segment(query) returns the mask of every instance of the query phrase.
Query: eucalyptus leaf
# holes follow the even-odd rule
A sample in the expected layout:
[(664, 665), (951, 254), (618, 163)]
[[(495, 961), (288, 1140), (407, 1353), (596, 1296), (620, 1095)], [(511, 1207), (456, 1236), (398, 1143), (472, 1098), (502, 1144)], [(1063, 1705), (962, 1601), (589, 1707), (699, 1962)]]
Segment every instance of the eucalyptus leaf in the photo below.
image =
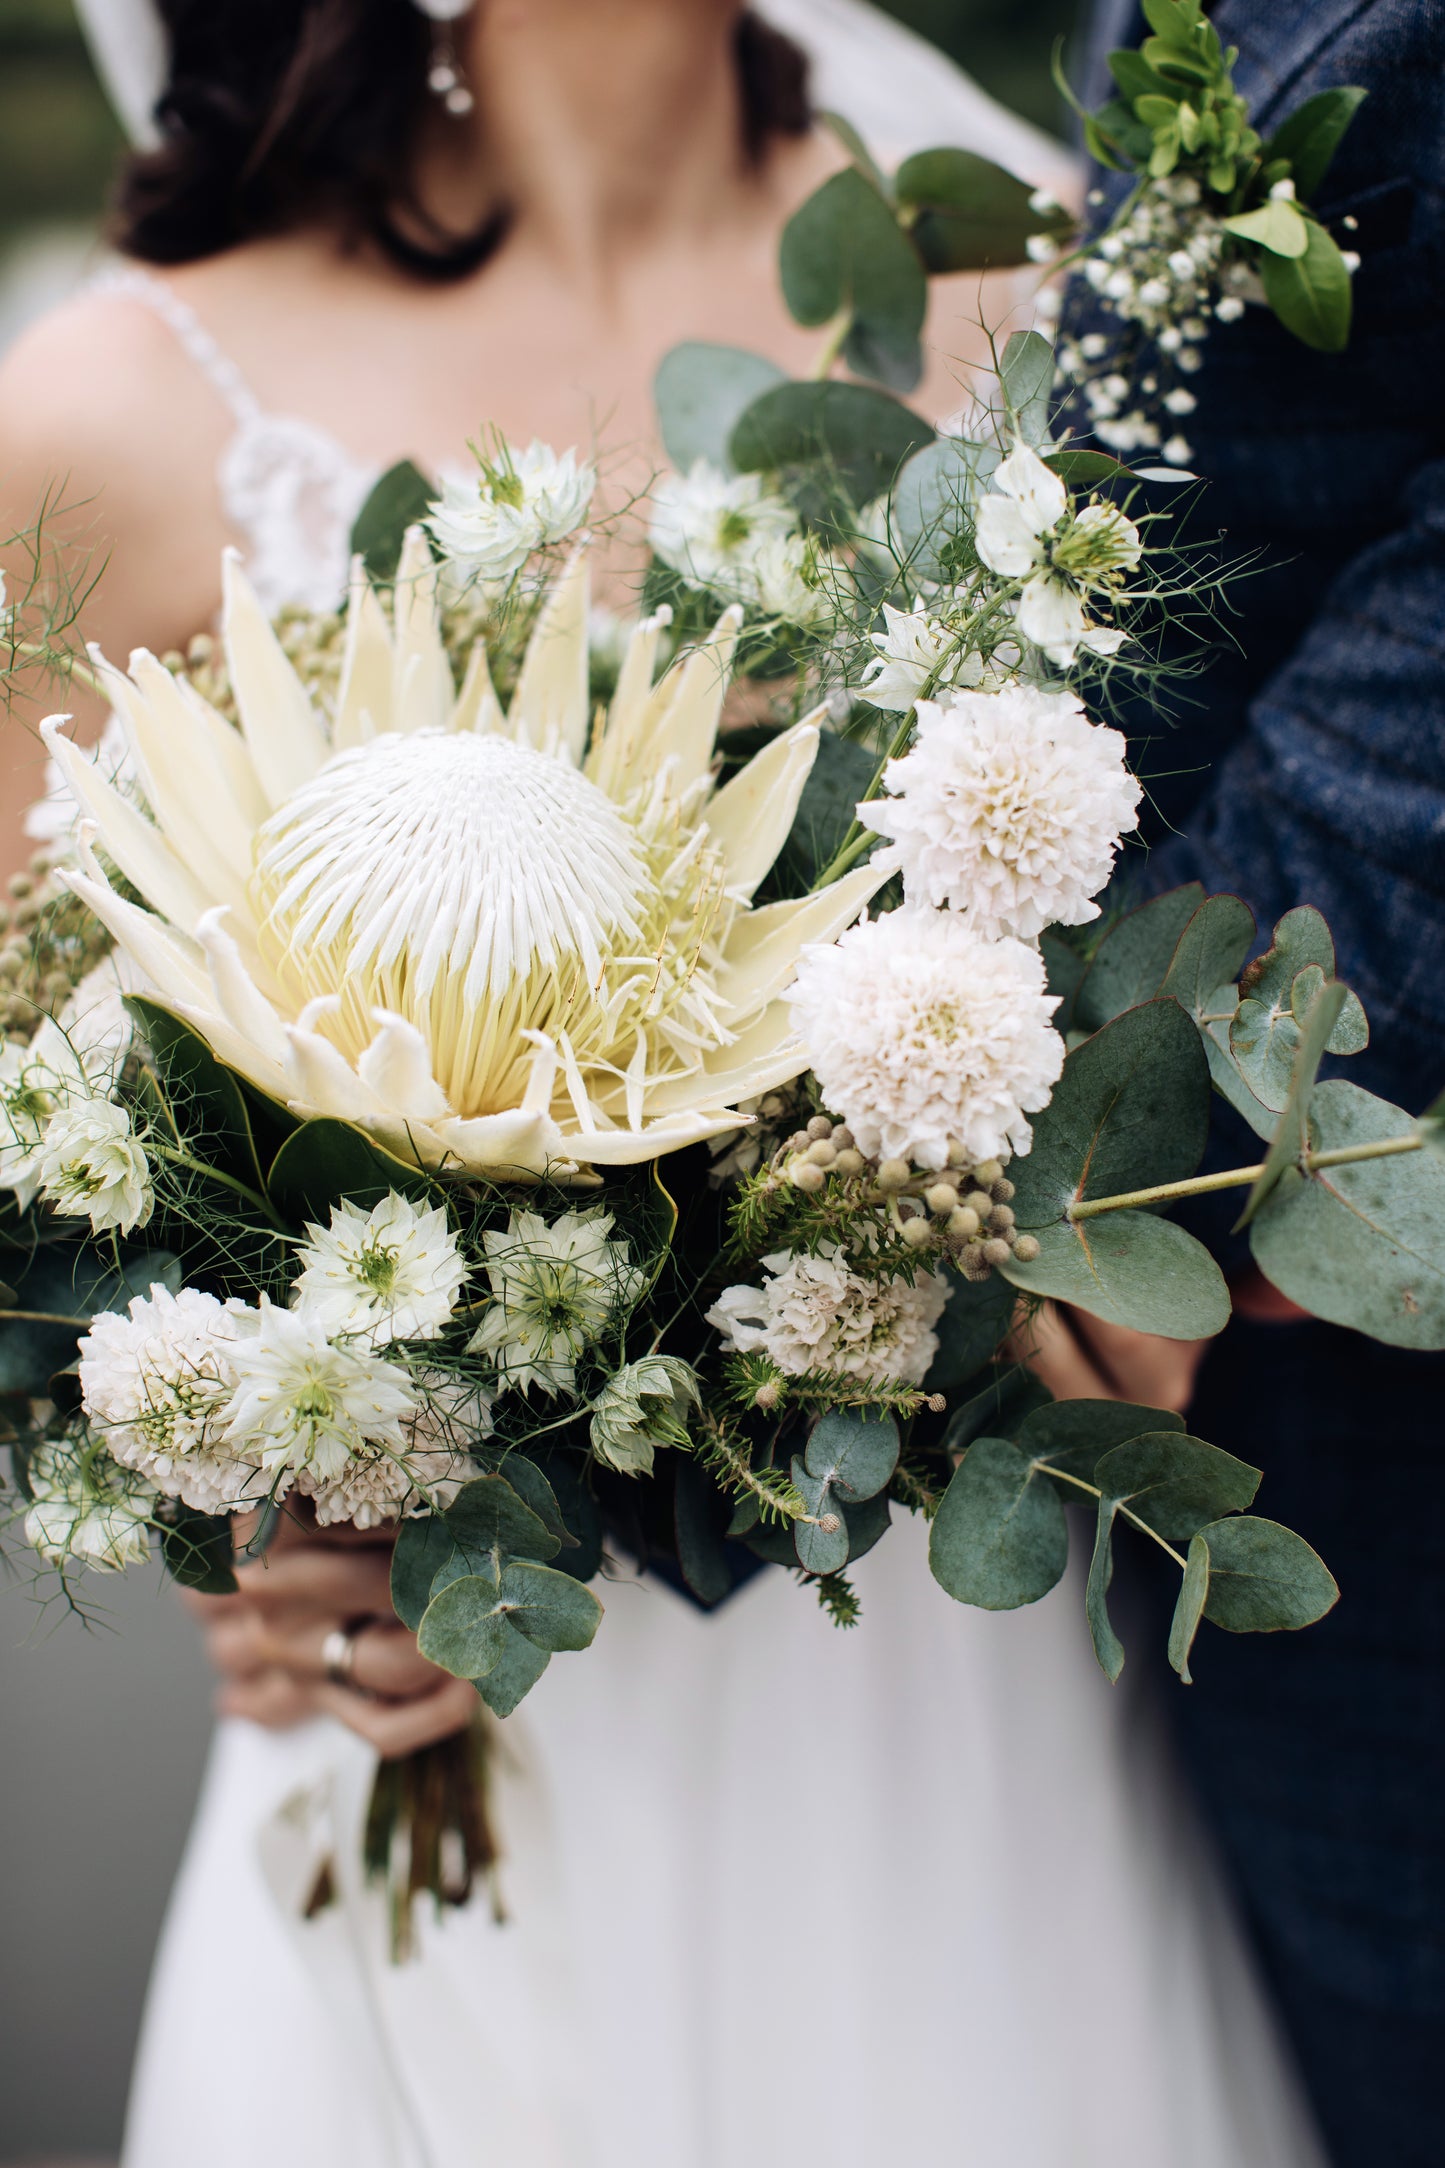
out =
[(1085, 1601), (1086, 1617), (1097, 1661), (1111, 1682), (1116, 1682), (1124, 1666), (1125, 1652), (1108, 1613), (1107, 1596), (1113, 1573), (1112, 1540), (1117, 1506), (1114, 1500), (1103, 1496), (1098, 1504), (1095, 1537), (1086, 1584)]
[(863, 1501), (886, 1489), (897, 1465), (900, 1444), (897, 1424), (891, 1415), (856, 1409), (826, 1411), (808, 1436), (803, 1461), (809, 1475), (828, 1484), (849, 1501)]
[(948, 1300), (935, 1328), (940, 1346), (924, 1381), (926, 1391), (952, 1394), (976, 1377), (993, 1355), (1009, 1330), (1017, 1300), (1010, 1286), (995, 1275), (974, 1283), (945, 1268), (949, 1286)]
[(989, 1434), (1013, 1438), (1034, 1410), (1051, 1404), (1052, 1397), (1036, 1374), (1021, 1362), (993, 1364), (987, 1383), (950, 1415), (941, 1443), (945, 1451), (956, 1453), (963, 1451), (980, 1435)]
[(1036, 1479), (1038, 1473), (1025, 1454), (1006, 1441), (984, 1435), (974, 1441), (952, 1478), (930, 1527), (929, 1558), (933, 1575), (955, 1600), (991, 1610), (1011, 1609), (1040, 1600), (1060, 1580), (1068, 1560), (1068, 1533), (1062, 1506), (1052, 1485)]
[(1230, 1518), (1204, 1527), (1197, 1534), (1209, 1553), (1209, 1582), (1204, 1614), (1211, 1622), (1233, 1632), (1296, 1630), (1314, 1623), (1332, 1608), (1340, 1593), (1336, 1581), (1316, 1552), (1298, 1534), (1270, 1520), (1251, 1516)]
[(1139, 1435), (1115, 1446), (1099, 1458), (1093, 1475), (1102, 1493), (1170, 1542), (1187, 1541), (1202, 1526), (1226, 1514), (1241, 1512), (1254, 1500), (1262, 1471), (1203, 1441), (1174, 1430)]
[[(1073, 1475), (1088, 1483), (1096, 1483), (1095, 1469), (1100, 1458), (1114, 1447), (1143, 1435), (1184, 1430), (1183, 1417), (1171, 1411), (1110, 1400), (1081, 1399), (1052, 1402), (1030, 1413), (1017, 1435), (1017, 1445), (1043, 1473)], [(1074, 1492), (1080, 1500), (1088, 1494)]]
[(728, 442), (737, 419), (762, 393), (788, 380), (784, 372), (763, 356), (725, 345), (689, 341), (671, 348), (661, 361), (654, 380), (654, 397), (663, 444), (674, 467), (684, 474), (699, 457), (725, 472), (731, 471)]
[(137, 996), (124, 997), (124, 1006), (144, 1036), (171, 1122), (194, 1154), (210, 1160), (259, 1191), (264, 1184), (247, 1104), (236, 1074), (219, 1062), (203, 1038), (191, 1027), (156, 1002)]
[(534, 1644), (506, 1621), (500, 1651), (490, 1670), (473, 1680), (478, 1693), (495, 1715), (503, 1718), (512, 1714), (525, 1696), (538, 1681), (550, 1662), (550, 1653)]
[(1054, 351), (1048, 340), (1034, 330), (1013, 332), (1006, 343), (999, 366), (999, 378), (1010, 416), (1024, 442), (1036, 447), (1046, 442), (1052, 406), (1055, 369)]
[[(790, 831), (779, 855), (767, 895), (772, 898), (775, 887), (788, 896), (807, 893), (844, 844), (856, 823), (858, 803), (869, 795), (878, 767), (878, 758), (867, 746), (826, 729), (820, 734), (815, 759), (804, 784)], [(874, 842), (861, 852), (856, 863), (863, 863), (877, 846)]]
[(823, 496), (839, 493), (855, 510), (885, 493), (906, 461), (936, 437), (931, 427), (898, 400), (865, 386), (833, 381), (784, 383), (756, 398), (737, 421), (730, 439), (730, 460), (740, 472), (816, 470), (812, 478)]
[(940, 552), (959, 534), (971, 535), (974, 522), (973, 504), (977, 490), (999, 464), (1002, 455), (996, 446), (977, 444), (964, 438), (941, 436), (909, 458), (898, 474), (888, 506), (892, 541), (903, 561), (908, 581), (946, 577), (948, 568)]
[(570, 1532), (562, 1515), (556, 1494), (547, 1476), (536, 1462), (521, 1451), (514, 1451), (508, 1455), (501, 1471), (516, 1493), (538, 1518), (563, 1549), (579, 1549), (578, 1538)]
[[(810, 1473), (801, 1457), (794, 1456), (791, 1469), (792, 1480), (804, 1501), (809, 1519), (793, 1521), (792, 1530), (797, 1560), (807, 1571), (821, 1575), (841, 1571), (847, 1563), (849, 1552), (849, 1534), (840, 1499), (834, 1497), (829, 1479)], [(833, 1525), (820, 1525), (825, 1520)]]
[(604, 1611), (596, 1595), (572, 1577), (549, 1566), (517, 1560), (504, 1566), (500, 1579), (500, 1596), (510, 1622), (538, 1647), (553, 1652), (582, 1650), (591, 1644)]
[(1213, 1085), (1261, 1136), (1270, 1133), (1269, 1113), (1256, 1098), (1233, 1059), (1229, 1046), (1229, 1030), (1238, 1005), (1237, 980), (1256, 931), (1253, 915), (1240, 899), (1227, 893), (1209, 897), (1184, 929), (1160, 991), (1176, 995), (1193, 1018), (1201, 1037)]
[(921, 151), (906, 159), (895, 176), (894, 189), (897, 200), (915, 211), (912, 235), (927, 270), (934, 275), (1026, 262), (1028, 239), (1038, 233), (1064, 234), (1072, 225), (1068, 213), (1060, 209), (1038, 211), (1032, 207), (1033, 188), (1005, 169), (967, 150), (945, 148)]
[(887, 1492), (881, 1492), (872, 1498), (857, 1504), (843, 1503), (843, 1516), (848, 1534), (848, 1563), (855, 1562), (873, 1548), (886, 1532), (891, 1520), (891, 1508)]
[(559, 1539), (502, 1474), (485, 1474), (465, 1484), (445, 1510), (444, 1519), (454, 1542), (469, 1553), (545, 1561), (554, 1557), (561, 1547)]
[(723, 1601), (732, 1589), (732, 1576), (724, 1547), (730, 1512), (727, 1498), (697, 1461), (680, 1456), (674, 1471), (674, 1535), (680, 1572), (695, 1597), (710, 1607)]
[(272, 1162), (267, 1178), (267, 1189), (276, 1208), (293, 1223), (316, 1221), (326, 1225), (332, 1205), (346, 1200), (366, 1211), (394, 1190), (420, 1203), (434, 1201), (436, 1186), (420, 1167), (397, 1158), (355, 1125), (328, 1116), (302, 1123), (283, 1143)]
[[(1316, 1316), (1367, 1333), (1390, 1344), (1430, 1349), (1445, 1346), (1445, 1160), (1423, 1150), (1303, 1172), (1289, 1165), (1251, 1223), (1250, 1242), (1255, 1262), (1278, 1290)], [(1415, 1125), (1407, 1113), (1341, 1079), (1316, 1085), (1308, 1105), (1308, 1136), (1314, 1150), (1325, 1151), (1416, 1135)]]
[(177, 1502), (168, 1511), (161, 1535), (161, 1555), (168, 1574), (181, 1588), (208, 1595), (234, 1594), (238, 1586), (233, 1566), (233, 1526), (230, 1514), (209, 1516)]
[(387, 582), (394, 577), (407, 529), (423, 520), (441, 491), (413, 462), (403, 460), (382, 474), (365, 500), (350, 532), (350, 552), (362, 556), (368, 573), (374, 581)]
[(471, 1679), (483, 1676), (496, 1665), (504, 1651), (508, 1630), (507, 1614), (501, 1609), (498, 1579), (485, 1573), (464, 1573), (446, 1583), (432, 1596), (420, 1621), (417, 1636), (420, 1654), (454, 1676)]
[[(1277, 1113), (1285, 1106), (1306, 1003), (1303, 999), (1305, 970), (1314, 966), (1327, 981), (1335, 976), (1335, 949), (1328, 925), (1316, 909), (1302, 905), (1285, 914), (1275, 926), (1270, 949), (1246, 968), (1240, 980), (1240, 1006), (1229, 1028), (1230, 1050), (1245, 1079), (1262, 1103)], [(1368, 1044), (1369, 1030), (1363, 1009), (1354, 994), (1348, 993), (1326, 1047), (1330, 1053), (1347, 1057)]]
[(901, 391), (912, 390), (922, 374), (921, 332), (927, 308), (927, 278), (919, 253), (874, 185), (853, 165), (834, 175), (809, 197), (784, 227), (780, 249), (780, 273), (785, 300), (796, 321), (809, 327), (826, 324), (846, 311), (850, 323), (842, 352), (852, 370)]
[(1208, 1596), (1210, 1580), (1210, 1557), (1208, 1544), (1203, 1535), (1197, 1531), (1190, 1539), (1185, 1568), (1171, 1621), (1168, 1643), (1168, 1660), (1185, 1685), (1192, 1683), (1189, 1659)]
[(1047, 991), (1058, 1001), (1053, 1020), (1055, 1029), (1065, 1036), (1077, 1028), (1076, 1013), (1077, 996), (1088, 970), (1087, 959), (1055, 929), (1045, 929), (1039, 939), (1039, 948), (1045, 966)]
[(1229, 1290), (1217, 1265), (1206, 1248), (1177, 1224), (1143, 1211), (1123, 1209), (1070, 1225), (1059, 1223), (1034, 1230), (1040, 1245), (1040, 1257), (1026, 1265), (1014, 1260), (998, 1269), (1021, 1292), (1072, 1303), (1107, 1322), (1176, 1339), (1208, 1338), (1222, 1331), (1230, 1316)]
[(394, 1611), (405, 1626), (416, 1633), (428, 1605), (437, 1573), (450, 1561), (456, 1548), (452, 1535), (442, 1518), (430, 1515), (403, 1518), (391, 1556), (390, 1589)]
[(1348, 344), (1352, 312), (1351, 276), (1337, 245), (1325, 229), (1313, 221), (1306, 221), (1307, 246), (1297, 260), (1267, 253), (1258, 259), (1258, 269), (1269, 305), (1285, 328), (1314, 350), (1333, 353), (1343, 351)]
[(1343, 1009), (1347, 989), (1337, 980), (1321, 987), (1301, 1027), (1284, 1106), (1259, 1175), (1248, 1194), (1236, 1228), (1248, 1226), (1288, 1168), (1296, 1165), (1310, 1144), (1308, 1113), (1318, 1071), (1331, 1035)]
[(1123, 1012), (1157, 995), (1171, 966), (1182, 935), (1206, 899), (1201, 883), (1191, 882), (1161, 894), (1122, 916), (1104, 935), (1085, 974), (1075, 1001), (1075, 1020), (1080, 1029), (1094, 1031)]

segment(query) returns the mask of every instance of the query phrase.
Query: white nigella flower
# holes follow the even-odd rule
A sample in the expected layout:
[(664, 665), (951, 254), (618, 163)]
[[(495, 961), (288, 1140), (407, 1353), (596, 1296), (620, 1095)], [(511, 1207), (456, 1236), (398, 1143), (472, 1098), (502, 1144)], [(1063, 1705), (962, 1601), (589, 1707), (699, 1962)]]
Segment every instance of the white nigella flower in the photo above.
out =
[(304, 1266), (291, 1291), (291, 1308), (316, 1321), (330, 1338), (358, 1337), (374, 1349), (392, 1341), (434, 1337), (448, 1321), (467, 1269), (441, 1206), (419, 1208), (394, 1190), (368, 1212), (345, 1202), (332, 1206), (329, 1229), (307, 1225), (308, 1240), (298, 1252)]
[(403, 1424), (405, 1446), (399, 1453), (377, 1445), (353, 1453), (333, 1480), (323, 1481), (312, 1466), (302, 1470), (296, 1479), (297, 1492), (311, 1497), (317, 1521), (323, 1526), (346, 1522), (366, 1529), (396, 1520), (402, 1515), (444, 1509), (477, 1471), (471, 1447), (492, 1430), (492, 1398), (478, 1386), (464, 1383), (449, 1374), (424, 1368), (413, 1373), (412, 1384), (420, 1397), (416, 1413)]
[(1058, 1000), (1047, 993), (1044, 964), (1037, 950), (1016, 939), (990, 940), (973, 931), (957, 913), (904, 908), (862, 923), (833, 946), (805, 950), (791, 1002), (825, 1104), (845, 1121), (864, 1155), (902, 1158), (927, 1169), (944, 1167), (953, 1144), (972, 1162), (1027, 1152), (1033, 1137), (1025, 1115), (1046, 1105), (1063, 1066), (1065, 1044), (1049, 1023)]
[(876, 708), (898, 712), (906, 711), (929, 690), (980, 684), (984, 674), (983, 657), (965, 650), (947, 624), (921, 607), (905, 612), (884, 602), (885, 631), (869, 635), (878, 657), (866, 670), (857, 690)]
[(47, 1561), (58, 1566), (73, 1561), (95, 1570), (114, 1571), (145, 1560), (149, 1547), (149, 1529), (158, 1501), (156, 1489), (101, 1450), (87, 1451), (75, 1444), (46, 1442), (30, 1458), (26, 1472), (32, 1500), (24, 1522), (24, 1539)]
[(261, 1504), (273, 1488), (248, 1450), (221, 1436), (221, 1417), (236, 1384), (233, 1361), (242, 1337), (254, 1328), (255, 1314), (189, 1287), (176, 1294), (156, 1283), (147, 1296), (133, 1299), (126, 1314), (105, 1312), (95, 1315), (79, 1347), (79, 1379), (85, 1413), (116, 1459), (154, 1483), (160, 1491), (208, 1514)]
[(592, 1404), (590, 1435), (593, 1452), (606, 1465), (628, 1475), (650, 1475), (657, 1446), (684, 1447), (688, 1442), (687, 1410), (702, 1403), (696, 1374), (686, 1362), (672, 1356), (652, 1355), (616, 1371)]
[(1080, 646), (1100, 654), (1116, 653), (1125, 635), (1090, 623), (1085, 598), (1091, 594), (1114, 595), (1126, 574), (1139, 564), (1142, 547), (1137, 527), (1114, 505), (1095, 502), (1075, 516), (1063, 481), (1021, 440), (992, 474), (993, 490), (978, 502), (975, 542), (981, 562), (1002, 577), (1022, 582), (1016, 613), (1019, 631), (1059, 665), (1071, 665)]
[(732, 583), (725, 583), (723, 591), (729, 598), (793, 626), (804, 628), (824, 623), (831, 614), (833, 606), (816, 553), (803, 536), (773, 534), (763, 539), (747, 568), (741, 568)]
[(417, 1413), (417, 1397), (406, 1369), (355, 1347), (331, 1342), (317, 1321), (273, 1305), (263, 1295), (255, 1328), (231, 1352), (236, 1385), (222, 1413), (223, 1436), (270, 1473), (307, 1471), (309, 1485), (322, 1489), (341, 1481), (353, 1459), (366, 1459), (369, 1448), (383, 1447), (403, 1456), (407, 1443), (406, 1426)]
[(884, 862), (903, 873), (907, 901), (966, 912), (968, 926), (980, 935), (1034, 938), (1049, 924), (1079, 925), (1099, 915), (1093, 898), (1109, 877), (1121, 835), (1133, 829), (1141, 788), (1125, 766), (1126, 744), (1121, 732), (1090, 722), (1076, 695), (1015, 683), (994, 692), (956, 692), (945, 703), (919, 702), (917, 735), (909, 752), (888, 764), (884, 779), (891, 796), (858, 807), (859, 818), (893, 842)]
[(815, 1254), (780, 1252), (761, 1260), (767, 1276), (761, 1288), (743, 1285), (727, 1288), (706, 1317), (736, 1352), (760, 1351), (789, 1376), (817, 1370), (874, 1381), (921, 1385), (939, 1348), (935, 1327), (948, 1298), (948, 1283), (941, 1274), (928, 1272), (869, 1277), (838, 1247)]
[(520, 452), (499, 441), (490, 460), (478, 452), (478, 474), (443, 478), (443, 497), (434, 504), (427, 525), (446, 559), (464, 578), (504, 582), (513, 576), (537, 549), (570, 537), (585, 521), (595, 486), (595, 470), (570, 449), (560, 456), (537, 440)]
[(412, 530), (399, 570), (392, 623), (362, 576), (354, 587), (332, 743), (233, 557), (226, 563), (225, 645), (242, 728), (238, 731), (140, 652), (130, 678), (96, 665), (145, 762), (153, 819), (115, 793), (51, 722), (46, 738), (116, 865), (152, 908), (142, 910), (113, 889), (87, 844), (68, 882), (140, 966), (156, 995), (253, 1084), (303, 1117), (327, 1114), (360, 1124), (412, 1162), (513, 1176), (633, 1163), (737, 1126), (737, 1100), (786, 1083), (800, 1067), (783, 996), (801, 943), (833, 937), (878, 885), (869, 867), (755, 920), (749, 900), (786, 838), (820, 738), (816, 717), (792, 726), (719, 787), (712, 757), (738, 624), (732, 614), (653, 685), (660, 617), (634, 628), (609, 710), (595, 725), (588, 690), (586, 561), (579, 553), (542, 607), (507, 714), (495, 698), (480, 645), (459, 695), (453, 686), (436, 616), (436, 572), (420, 530)]
[(148, 1222), (154, 1208), (149, 1162), (143, 1146), (133, 1131), (128, 1111), (110, 1101), (97, 1098), (60, 1108), (47, 1122), (38, 1168), (41, 1192), (46, 1202), (61, 1216), (87, 1218), (97, 1234), (112, 1228), (123, 1235)]
[(740, 576), (750, 588), (755, 584), (755, 564), (761, 548), (770, 540), (794, 537), (798, 523), (794, 510), (785, 500), (769, 492), (757, 474), (729, 476), (700, 457), (685, 475), (665, 474), (653, 491), (649, 538), (656, 556), (691, 582), (716, 593), (735, 594)]
[(130, 1041), (131, 1024), (121, 1002), (122, 993), (136, 990), (135, 974), (111, 956), (92, 969), (76, 987), (56, 1017), (43, 1017), (31, 1040), (0, 1040), (0, 1189), (13, 1189), (21, 1208), (28, 1206), (39, 1189), (47, 1129), (53, 1116), (62, 1110), (85, 1106), (110, 1092)]
[(575, 1390), (575, 1362), (616, 1315), (637, 1301), (644, 1290), (644, 1276), (631, 1262), (626, 1241), (609, 1239), (613, 1222), (611, 1213), (594, 1208), (563, 1214), (550, 1224), (537, 1213), (514, 1212), (505, 1231), (489, 1231), (482, 1238), (493, 1299), (468, 1346), (493, 1360), (500, 1388), (528, 1391), (533, 1384), (549, 1396)]

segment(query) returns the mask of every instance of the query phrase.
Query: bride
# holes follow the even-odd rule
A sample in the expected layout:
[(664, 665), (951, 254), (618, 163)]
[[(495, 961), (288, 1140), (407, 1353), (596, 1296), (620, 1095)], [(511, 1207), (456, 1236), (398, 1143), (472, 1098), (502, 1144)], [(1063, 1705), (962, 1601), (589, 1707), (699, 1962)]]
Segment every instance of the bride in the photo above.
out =
[[(744, 2168), (915, 2168), (1308, 2168), (1318, 2157), (1237, 1938), (1130, 1687), (1111, 1692), (1094, 1669), (1074, 1587), (1007, 1621), (953, 1606), (923, 1570), (919, 1528), (901, 1532), (858, 1569), (865, 1627), (840, 1635), (785, 1574), (763, 1571), (711, 1617), (615, 1560), (601, 1636), (586, 1665), (555, 1664), (497, 1743), (502, 1921), (482, 1901), (421, 1926), (418, 1958), (389, 1965), (378, 1904), (353, 1868), (375, 1760), (447, 1735), (473, 1717), (473, 1690), (431, 1671), (389, 1612), (385, 1546), (294, 1527), (233, 1598), (198, 1602), (223, 1681), (218, 1739), (153, 1982), (126, 2143), (125, 2168)], [(776, 292), (779, 227), (843, 155), (810, 116), (800, 38), (830, 101), (888, 154), (957, 139), (1058, 188), (1058, 155), (859, 0), (777, 0), (766, 23), (731, 0), (479, 0), (159, 0), (87, 0), (120, 99), (142, 131), (163, 68), (162, 138), (129, 166), (118, 204), (119, 266), (27, 336), (0, 372), (0, 473), (20, 525), (60, 474), (108, 560), (88, 624), (110, 650), (178, 647), (215, 618), (221, 547), (238, 542), (267, 603), (335, 601), (352, 517), (378, 473), (400, 456), (454, 467), (482, 421), (514, 440), (605, 446), (611, 493), (624, 502), (656, 466), (648, 390), (658, 358), (682, 337), (746, 344), (803, 374), (814, 354)], [(993, 279), (936, 290), (925, 407), (956, 409), (965, 365), (1019, 297)], [(308, 1921), (302, 1902), (324, 1856), (337, 1862), (337, 1902)], [(338, 1628), (349, 1630), (350, 1680), (326, 1675)], [(951, 1727), (924, 1729), (922, 1684)]]

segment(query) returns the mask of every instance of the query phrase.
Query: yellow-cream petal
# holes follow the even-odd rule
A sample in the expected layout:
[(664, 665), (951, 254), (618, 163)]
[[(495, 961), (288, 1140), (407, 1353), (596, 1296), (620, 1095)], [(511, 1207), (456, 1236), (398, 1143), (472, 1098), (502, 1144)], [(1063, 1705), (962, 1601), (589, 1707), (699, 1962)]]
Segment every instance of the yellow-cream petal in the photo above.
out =
[(738, 917), (725, 948), (723, 966), (716, 977), (719, 995), (729, 1006), (725, 1012), (734, 1024), (742, 1024), (758, 1006), (779, 996), (791, 982), (803, 944), (831, 942), (855, 920), (859, 912), (890, 876), (865, 864), (814, 894), (769, 905)]
[(345, 649), (332, 743), (337, 751), (366, 743), (372, 732), (390, 729), (394, 655), (391, 631), (376, 592), (359, 557), (352, 564)]
[(438, 572), (423, 528), (415, 525), (407, 530), (398, 564), (394, 593), (395, 645), (392, 716), (389, 725), (372, 716), (378, 728), (405, 731), (445, 727), (455, 700), (455, 689), (441, 633), (437, 599)]
[(707, 773), (712, 760), (723, 703), (729, 685), (742, 611), (736, 605), (725, 611), (706, 641), (673, 664), (657, 687), (640, 732), (639, 756), (649, 770), (655, 772), (670, 766), (671, 788), (679, 794)]
[[(131, 675), (142, 697), (132, 720), (145, 741), (152, 789), (149, 800), (159, 826), (217, 898), (244, 909), (252, 866), (254, 833), (265, 805), (240, 736), (217, 715), (210, 718), (234, 747), (225, 750), (207, 725), (205, 705), (185, 688), (145, 649), (131, 655)], [(237, 797), (238, 781), (246, 798)]]
[(105, 849), (127, 879), (158, 910), (190, 932), (216, 900), (204, 891), (156, 828), (99, 771), (63, 733), (63, 717), (51, 717), (41, 724), (42, 737), (80, 807), (95, 825)]
[(529, 641), (508, 714), (510, 733), (539, 749), (560, 749), (575, 763), (580, 763), (585, 748), (589, 719), (587, 618), (590, 588), (585, 546), (577, 548), (541, 610)]
[(817, 755), (820, 736), (816, 715), (799, 722), (770, 742), (711, 798), (705, 809), (706, 824), (727, 865), (729, 886), (749, 897), (773, 864), (793, 824), (800, 798)]
[(472, 647), (462, 688), (446, 727), (453, 731), (468, 731), (485, 735), (505, 730), (505, 718), (493, 686), (485, 641), (479, 638)]
[(242, 730), (261, 787), (272, 810), (314, 776), (329, 756), (330, 748), (312, 705), (243, 571), (238, 552), (228, 549), (223, 560), (223, 640)]
[(663, 633), (672, 622), (672, 608), (664, 604), (658, 611), (638, 621), (629, 636), (614, 695), (586, 766), (589, 774), (606, 791), (617, 792), (628, 773), (653, 693), (657, 651)]

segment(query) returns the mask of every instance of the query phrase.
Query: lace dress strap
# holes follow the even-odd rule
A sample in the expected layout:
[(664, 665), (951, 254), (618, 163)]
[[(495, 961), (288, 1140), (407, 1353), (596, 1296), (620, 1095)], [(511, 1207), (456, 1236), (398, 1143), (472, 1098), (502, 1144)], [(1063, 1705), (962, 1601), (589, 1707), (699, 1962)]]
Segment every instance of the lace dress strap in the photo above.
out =
[(231, 414), (234, 428), (218, 462), (217, 482), (222, 513), (244, 543), (248, 574), (265, 608), (273, 614), (288, 604), (314, 610), (334, 609), (346, 590), (351, 526), (381, 470), (356, 458), (328, 431), (305, 418), (265, 410), (240, 371), (189, 305), (162, 278), (135, 264), (114, 264), (97, 274), (90, 290), (135, 300), (153, 311), (165, 324)]

